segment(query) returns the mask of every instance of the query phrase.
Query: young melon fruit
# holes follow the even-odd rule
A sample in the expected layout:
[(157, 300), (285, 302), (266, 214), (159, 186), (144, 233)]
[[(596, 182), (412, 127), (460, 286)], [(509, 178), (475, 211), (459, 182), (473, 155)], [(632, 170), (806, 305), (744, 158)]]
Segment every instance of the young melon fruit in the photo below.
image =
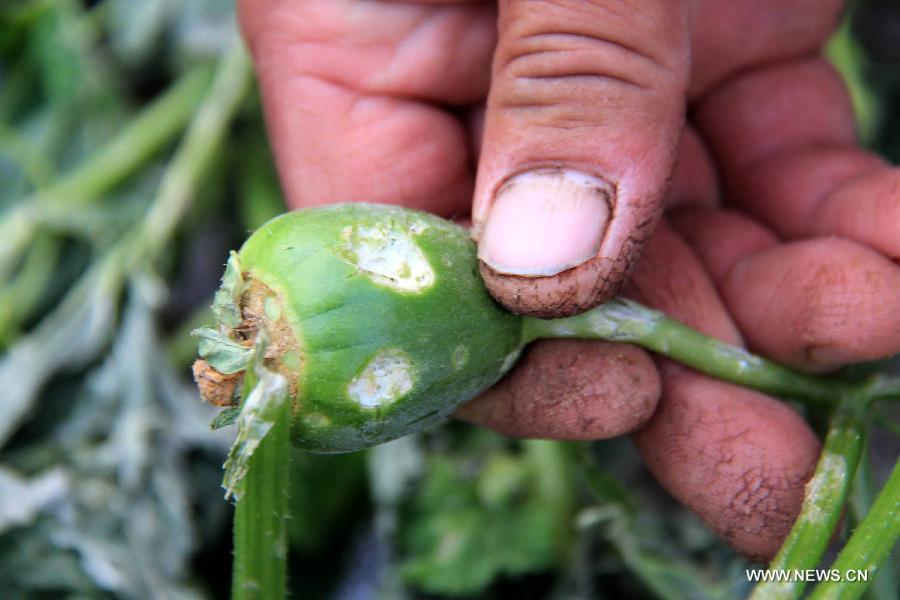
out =
[(413, 433), (441, 420), (460, 405), (497, 381), (514, 363), (522, 347), (522, 319), (503, 310), (488, 294), (478, 273), (475, 246), (465, 229), (431, 214), (393, 206), (351, 203), (306, 209), (278, 216), (255, 232), (230, 261), (214, 306), (217, 322), (215, 329), (200, 330), (202, 357), (193, 367), (203, 396), (215, 404), (228, 404), (234, 399), (253, 347), (265, 342), (264, 366), (286, 378), (290, 394), (292, 442), (298, 447), (325, 453), (353, 451)]

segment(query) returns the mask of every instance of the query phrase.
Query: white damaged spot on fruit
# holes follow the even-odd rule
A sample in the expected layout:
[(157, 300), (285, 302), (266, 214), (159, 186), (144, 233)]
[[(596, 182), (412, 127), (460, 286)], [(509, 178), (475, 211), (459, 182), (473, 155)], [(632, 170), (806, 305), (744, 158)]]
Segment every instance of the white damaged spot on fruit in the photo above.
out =
[(307, 425), (314, 428), (327, 427), (331, 423), (331, 419), (326, 415), (318, 412), (314, 412), (305, 416), (304, 420)]
[(373, 226), (359, 225), (344, 228), (341, 235), (342, 244), (339, 250), (342, 257), (379, 285), (385, 285), (404, 292), (419, 292), (433, 285), (435, 281), (435, 274), (424, 253), (413, 238), (428, 227), (421, 224), (412, 224), (404, 229), (394, 223)]
[(455, 370), (463, 368), (468, 361), (469, 355), (469, 349), (463, 345), (459, 345), (454, 350), (451, 357), (452, 364)]
[(399, 349), (385, 349), (374, 356), (358, 376), (352, 380), (347, 389), (349, 397), (363, 407), (368, 409), (381, 407), (389, 404), (399, 399), (412, 390), (414, 383), (414, 365), (407, 355)]

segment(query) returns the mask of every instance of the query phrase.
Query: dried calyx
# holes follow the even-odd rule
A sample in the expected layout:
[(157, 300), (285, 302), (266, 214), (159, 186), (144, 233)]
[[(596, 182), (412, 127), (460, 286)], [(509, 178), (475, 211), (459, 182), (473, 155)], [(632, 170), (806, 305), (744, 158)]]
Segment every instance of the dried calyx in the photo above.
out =
[(219, 324), (218, 328), (202, 328), (194, 331), (194, 335), (200, 338), (199, 349), (200, 356), (192, 366), (193, 375), (203, 399), (213, 405), (223, 407), (233, 407), (240, 404), (241, 384), (247, 369), (252, 367), (255, 352), (262, 351), (262, 365), (286, 378), (292, 397), (296, 396), (297, 381), (300, 354), (296, 338), (285, 318), (281, 300), (271, 289), (248, 274), (242, 274), (237, 254), (232, 253), (220, 288), (216, 295), (213, 309)]

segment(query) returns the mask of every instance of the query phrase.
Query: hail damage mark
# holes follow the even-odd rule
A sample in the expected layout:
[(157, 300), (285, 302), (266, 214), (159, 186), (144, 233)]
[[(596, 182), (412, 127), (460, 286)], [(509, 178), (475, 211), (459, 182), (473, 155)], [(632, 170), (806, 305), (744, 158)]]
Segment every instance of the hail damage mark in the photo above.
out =
[(313, 428), (326, 427), (331, 423), (331, 419), (326, 415), (318, 412), (314, 412), (305, 416), (304, 420), (306, 424)]
[(342, 257), (377, 284), (387, 286), (403, 292), (419, 292), (433, 285), (435, 281), (435, 274), (426, 256), (413, 237), (422, 233), (428, 226), (420, 224), (414, 224), (403, 227), (391, 223), (372, 226), (358, 225), (345, 227), (341, 234), (341, 244), (337, 251)]
[(414, 365), (408, 356), (400, 350), (394, 348), (381, 351), (372, 358), (360, 374), (352, 380), (347, 389), (349, 397), (362, 407), (369, 409), (381, 407), (390, 404), (406, 395), (414, 386)]
[(281, 307), (276, 297), (272, 296), (267, 296), (264, 301), (263, 304), (264, 313), (269, 321), (278, 321), (281, 317)]
[(454, 350), (451, 357), (451, 361), (454, 369), (459, 370), (463, 368), (468, 361), (469, 357), (469, 351), (467, 347), (463, 345), (459, 345)]

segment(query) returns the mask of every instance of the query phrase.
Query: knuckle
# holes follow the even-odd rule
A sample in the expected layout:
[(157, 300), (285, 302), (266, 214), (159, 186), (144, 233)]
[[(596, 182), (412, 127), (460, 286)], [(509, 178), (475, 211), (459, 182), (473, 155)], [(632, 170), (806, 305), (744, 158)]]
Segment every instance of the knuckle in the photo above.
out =
[(629, 52), (588, 35), (567, 33), (533, 33), (513, 40), (505, 46), (505, 51), (497, 57), (495, 74), (503, 93), (498, 96), (504, 107), (533, 109), (545, 114), (544, 121), (555, 128), (572, 129), (595, 126), (602, 121), (602, 114), (616, 107), (631, 104), (633, 96), (652, 94), (654, 77), (647, 71), (656, 69), (645, 65), (641, 68), (628, 67), (628, 62), (649, 62), (639, 57), (629, 61), (617, 56)]
[[(672, 46), (654, 43), (652, 30), (639, 24), (631, 28), (618, 21), (610, 22), (595, 10), (561, 11), (557, 8), (514, 13), (505, 23), (494, 59), (494, 91), (489, 101), (494, 107), (530, 110), (536, 122), (556, 129), (575, 129), (603, 125), (616, 113), (632, 113), (635, 107), (647, 107), (641, 113), (656, 114), (656, 107), (669, 106), (675, 98), (681, 98), (687, 81), (685, 63)], [(567, 5), (575, 4), (595, 6), (591, 3), (562, 2)]]
[(509, 40), (499, 58), (499, 69), (511, 79), (518, 80), (550, 81), (583, 80), (641, 88), (651, 88), (662, 67), (657, 61), (637, 48), (604, 38), (601, 34), (585, 30), (572, 32), (564, 31), (548, 31), (529, 32)]
[(542, 82), (546, 83), (597, 84), (614, 89), (618, 87), (656, 89), (672, 82), (682, 63), (678, 58), (683, 39), (659, 34), (671, 26), (668, 17), (642, 13), (634, 7), (621, 6), (621, 2), (595, 2), (564, 0), (538, 2), (519, 2), (517, 10), (510, 10), (503, 28), (502, 42), (495, 58), (495, 71), (517, 81)]

